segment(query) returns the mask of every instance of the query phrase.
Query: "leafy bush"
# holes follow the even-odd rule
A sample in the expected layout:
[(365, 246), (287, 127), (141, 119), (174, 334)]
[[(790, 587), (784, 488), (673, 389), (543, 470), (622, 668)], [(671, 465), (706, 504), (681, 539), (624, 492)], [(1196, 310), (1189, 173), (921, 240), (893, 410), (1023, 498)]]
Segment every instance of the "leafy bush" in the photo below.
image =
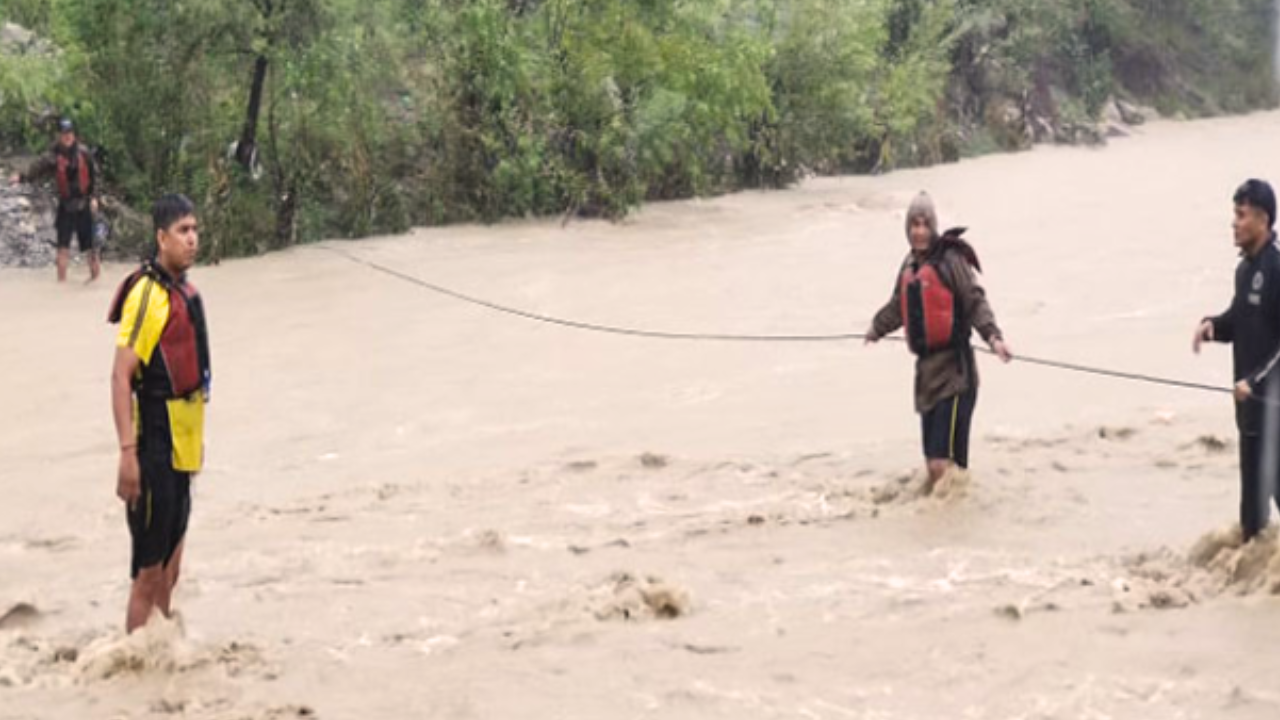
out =
[[(324, 237), (357, 237), (425, 224), (564, 213), (618, 218), (645, 200), (718, 193), (742, 187), (779, 187), (811, 173), (882, 171), (1023, 145), (1038, 137), (1032, 121), (1083, 124), (1098, 116), (1112, 97), (1123, 96), (1194, 115), (1269, 107), (1277, 101), (1272, 62), (1274, 11), (1272, 0), (280, 0), (6, 0), (0, 16), (35, 28), (61, 50), (47, 55), (0, 55), (0, 140), (34, 149), (48, 143), (45, 124), (57, 111), (74, 116), (87, 139), (106, 148), (106, 180), (126, 201), (143, 208), (162, 191), (185, 190), (200, 203), (210, 230), (207, 259), (261, 252)], [(260, 105), (248, 102), (261, 78)]]

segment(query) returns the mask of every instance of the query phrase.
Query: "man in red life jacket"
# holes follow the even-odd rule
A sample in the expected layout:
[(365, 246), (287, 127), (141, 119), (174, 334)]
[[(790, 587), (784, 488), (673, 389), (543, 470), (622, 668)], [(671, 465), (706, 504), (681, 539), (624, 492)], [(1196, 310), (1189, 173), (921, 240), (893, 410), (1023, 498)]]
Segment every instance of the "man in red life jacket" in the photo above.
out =
[(129, 633), (146, 624), (156, 610), (169, 617), (173, 591), (177, 583), (190, 511), (192, 478), (202, 469), (204, 411), (211, 383), (210, 357), (203, 302), (185, 274), (194, 264), (200, 242), (193, 203), (180, 194), (160, 198), (153, 209), (157, 241), (156, 254), (123, 282), (112, 304), (108, 320), (120, 324), (112, 380), (112, 407), (121, 451), (116, 494), (125, 503), (132, 542), (132, 586), (126, 622)]
[(974, 352), (969, 340), (974, 328), (1003, 362), (1011, 362), (1012, 357), (975, 273), (982, 271), (974, 249), (963, 238), (963, 227), (939, 234), (936, 210), (930, 197), (922, 192), (912, 203), (907, 214), (906, 229), (911, 250), (898, 275), (890, 301), (876, 315), (866, 341), (871, 344), (901, 328), (906, 328), (908, 345), (917, 358), (915, 389), (916, 408), (922, 419), (923, 444), (931, 492), (955, 466), (967, 470), (971, 421), (976, 404), (979, 381)]
[(100, 276), (100, 261), (99, 250), (94, 244), (94, 216), (98, 209), (98, 202), (96, 198), (97, 172), (91, 152), (79, 142), (74, 125), (68, 118), (59, 121), (59, 138), (54, 147), (25, 173), (12, 177), (12, 184), (27, 182), (38, 182), (50, 177), (55, 178), (59, 200), (55, 223), (57, 235), (57, 270), (59, 283), (66, 281), (72, 235), (77, 237), (80, 252), (87, 255), (91, 274), (90, 283)]

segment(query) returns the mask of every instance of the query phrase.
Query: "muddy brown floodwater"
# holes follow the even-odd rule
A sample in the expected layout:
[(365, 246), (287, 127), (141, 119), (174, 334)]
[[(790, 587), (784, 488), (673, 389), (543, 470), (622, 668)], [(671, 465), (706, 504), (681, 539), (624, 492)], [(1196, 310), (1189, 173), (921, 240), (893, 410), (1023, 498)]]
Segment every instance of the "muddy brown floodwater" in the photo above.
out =
[[(971, 481), (943, 501), (914, 492), (919, 439), (911, 402), (911, 361), (901, 346), (693, 344), (594, 335), (498, 316), (424, 292), (312, 247), (195, 271), (209, 310), (216, 368), (207, 471), (198, 480), (178, 621), (122, 638), (129, 542), (114, 491), (115, 445), (107, 399), (112, 332), (103, 320), (119, 266), (97, 287), (55, 287), (47, 272), (0, 271), (0, 719), (91, 718), (664, 718), (964, 719), (1269, 718), (1280, 715), (1280, 610), (1274, 540), (1241, 552), (1231, 537), (1238, 487), (1230, 398), (984, 361)], [(1214, 121), (1150, 126), (1104, 150), (1050, 149), (880, 177), (814, 180), (793, 191), (651, 206), (624, 224), (536, 222), (437, 229), (342, 246), (362, 257), (496, 301), (570, 318), (679, 331), (820, 333), (862, 330), (889, 292), (903, 251), (902, 210), (918, 189), (934, 193), (945, 224), (965, 224), (983, 259), (990, 297), (1015, 352), (1227, 385), (1230, 353), (1218, 346), (1195, 358), (1189, 346), (1196, 319), (1227, 306), (1235, 260), (1230, 231), (1232, 189), (1246, 177), (1280, 172), (1280, 114)]]

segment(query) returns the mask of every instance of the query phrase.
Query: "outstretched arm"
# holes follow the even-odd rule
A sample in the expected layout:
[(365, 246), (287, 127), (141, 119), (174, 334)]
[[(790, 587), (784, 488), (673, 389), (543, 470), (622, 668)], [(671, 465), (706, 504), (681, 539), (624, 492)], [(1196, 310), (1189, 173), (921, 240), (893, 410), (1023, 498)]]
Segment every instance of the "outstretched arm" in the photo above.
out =
[(982, 338), (1003, 362), (1010, 362), (1014, 357), (1006, 343), (983, 287), (967, 262), (953, 254), (946, 265), (952, 281), (954, 290), (961, 300), (963, 313)]
[(867, 344), (876, 342), (903, 327), (904, 320), (901, 313), (901, 294), (900, 284), (895, 280), (894, 289), (888, 302), (878, 311), (873, 320), (872, 325), (867, 334)]
[(56, 158), (51, 152), (40, 157), (35, 161), (31, 165), (26, 172), (17, 176), (19, 182), (25, 182), (30, 183), (39, 182), (53, 176), (57, 170), (57, 162)]

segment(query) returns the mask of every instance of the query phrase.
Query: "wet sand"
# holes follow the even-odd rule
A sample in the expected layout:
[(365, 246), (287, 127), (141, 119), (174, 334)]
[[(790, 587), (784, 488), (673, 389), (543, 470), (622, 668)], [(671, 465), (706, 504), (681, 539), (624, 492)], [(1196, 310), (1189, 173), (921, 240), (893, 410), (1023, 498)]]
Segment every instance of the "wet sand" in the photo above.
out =
[[(429, 294), (313, 247), (196, 271), (211, 317), (215, 373), (207, 471), (199, 479), (180, 603), (183, 621), (122, 639), (129, 542), (114, 491), (115, 445), (108, 404), (112, 332), (104, 313), (122, 266), (97, 287), (54, 287), (50, 272), (0, 271), (0, 488), (0, 720), (69, 718), (889, 718), (1275, 718), (1280, 707), (1275, 551), (1194, 547), (1235, 518), (1238, 485), (1230, 398), (984, 361), (970, 485), (955, 498), (921, 498), (912, 493), (919, 443), (911, 401), (911, 360), (902, 346), (690, 344), (600, 336), (503, 317)], [(807, 333), (861, 331), (888, 294), (904, 249), (902, 209), (919, 188), (935, 194), (944, 223), (970, 226), (996, 312), (1015, 352), (1223, 385), (1229, 381), (1229, 350), (1189, 351), (1196, 319), (1224, 308), (1231, 292), (1230, 194), (1240, 180), (1280, 168), (1280, 114), (1148, 127), (1104, 150), (1050, 148), (883, 177), (815, 180), (793, 191), (651, 206), (624, 224), (535, 222), (427, 230), (404, 237), (339, 244), (348, 252), (499, 302), (576, 319), (676, 331)]]

